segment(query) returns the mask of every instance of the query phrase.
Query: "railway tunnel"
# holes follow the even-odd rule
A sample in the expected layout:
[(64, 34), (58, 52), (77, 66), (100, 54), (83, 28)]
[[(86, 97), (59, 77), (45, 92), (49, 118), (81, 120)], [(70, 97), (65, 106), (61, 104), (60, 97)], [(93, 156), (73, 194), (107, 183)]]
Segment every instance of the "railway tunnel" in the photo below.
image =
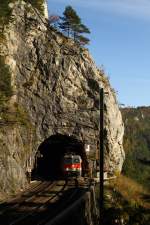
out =
[(37, 152), (36, 156), (36, 160), (32, 175), (33, 179), (37, 177), (43, 180), (50, 180), (59, 179), (63, 177), (64, 176), (63, 163), (63, 159), (65, 154), (68, 153), (72, 153), (80, 155), (82, 159), (82, 173), (83, 177), (88, 171), (88, 167), (89, 168), (85, 150), (84, 145), (84, 143), (73, 136), (64, 135), (60, 134), (56, 134), (51, 136), (43, 141), (40, 145)]

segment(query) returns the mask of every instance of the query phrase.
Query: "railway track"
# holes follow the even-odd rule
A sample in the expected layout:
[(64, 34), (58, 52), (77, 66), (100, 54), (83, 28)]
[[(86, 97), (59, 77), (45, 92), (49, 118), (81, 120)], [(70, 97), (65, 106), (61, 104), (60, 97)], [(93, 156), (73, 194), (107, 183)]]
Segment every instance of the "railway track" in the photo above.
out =
[[(6, 203), (3, 203), (0, 207), (0, 224), (5, 225), (5, 224), (8, 225), (13, 224), (13, 221), (16, 221), (24, 216), (25, 216), (25, 214), (30, 212), (32, 209), (37, 207), (36, 204), (31, 204), (39, 198), (39, 195), (41, 195), (45, 192), (44, 191), (50, 190), (55, 184), (55, 182), (47, 182), (47, 181), (36, 185), (36, 186), (28, 190), (28, 191)], [(28, 210), (26, 210), (24, 212), (25, 207), (26, 205), (26, 209), (28, 208)]]
[(8, 203), (2, 204), (0, 207), (0, 224), (5, 225), (43, 225), (55, 218), (62, 211), (76, 200), (81, 193), (81, 189), (79, 186), (77, 179), (73, 179), (66, 181), (48, 182), (44, 182), (39, 184), (27, 192), (22, 194), (20, 197), (14, 199)]
[(22, 199), (25, 199), (32, 196), (37, 193), (44, 188), (43, 187), (43, 186), (45, 183), (40, 182), (38, 183), (32, 187), (31, 187), (27, 189), (23, 192), (17, 195), (17, 197), (15, 197), (8, 201), (1, 204), (0, 205), (0, 215), (9, 209), (11, 205), (14, 207), (16, 206), (24, 200)]
[(51, 225), (56, 224), (57, 218), (58, 217), (59, 219), (59, 215), (62, 214), (71, 207), (74, 202), (82, 196), (86, 189), (80, 188), (77, 180), (75, 178), (73, 186), (71, 183), (72, 187), (66, 191), (63, 195), (62, 199), (57, 203), (56, 202), (56, 206), (52, 211), (51, 209), (51, 213), (46, 215), (46, 213), (43, 220), (37, 221), (39, 222), (35, 225), (43, 225), (47, 224), (47, 223)]

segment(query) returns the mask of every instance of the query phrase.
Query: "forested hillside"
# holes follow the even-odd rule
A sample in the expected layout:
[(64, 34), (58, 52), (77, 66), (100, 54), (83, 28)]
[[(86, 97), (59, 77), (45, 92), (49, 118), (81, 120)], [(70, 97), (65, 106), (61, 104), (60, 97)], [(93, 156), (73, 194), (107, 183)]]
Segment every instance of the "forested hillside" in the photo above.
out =
[(138, 107), (136, 108), (125, 108), (121, 109), (125, 126), (124, 144), (124, 148), (126, 153), (126, 159), (124, 163), (123, 169), (123, 173), (127, 176), (135, 180), (139, 183), (143, 185), (148, 188), (149, 184), (150, 174), (150, 107)]
[(125, 161), (123, 167), (122, 175), (118, 176), (116, 180), (110, 182), (109, 186), (105, 188), (105, 218), (104, 225), (124, 224), (129, 225), (145, 225), (149, 224), (150, 218), (149, 210), (150, 208), (149, 182), (150, 178), (150, 107), (139, 107), (137, 108), (123, 108), (121, 109), (125, 127), (124, 142), (124, 148), (126, 155)]

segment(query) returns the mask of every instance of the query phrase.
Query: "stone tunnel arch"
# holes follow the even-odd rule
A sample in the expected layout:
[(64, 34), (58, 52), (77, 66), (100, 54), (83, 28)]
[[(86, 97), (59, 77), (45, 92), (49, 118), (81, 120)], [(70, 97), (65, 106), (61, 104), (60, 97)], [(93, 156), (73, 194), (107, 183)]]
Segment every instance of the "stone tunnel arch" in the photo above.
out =
[(81, 156), (82, 160), (82, 166), (83, 176), (88, 170), (88, 162), (85, 150), (84, 143), (73, 136), (64, 135), (60, 134), (56, 134), (51, 136), (43, 141), (40, 145), (37, 152), (35, 166), (33, 170), (33, 177), (38, 177), (42, 179), (58, 179), (64, 176), (63, 167), (63, 158), (65, 153), (67, 153), (72, 152)]

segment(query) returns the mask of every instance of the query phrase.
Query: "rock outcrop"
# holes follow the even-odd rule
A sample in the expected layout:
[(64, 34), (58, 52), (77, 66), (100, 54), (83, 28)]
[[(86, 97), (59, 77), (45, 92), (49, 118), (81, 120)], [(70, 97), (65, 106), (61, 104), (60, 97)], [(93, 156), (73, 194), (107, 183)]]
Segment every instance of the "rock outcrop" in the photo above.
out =
[(5, 59), (5, 63), (9, 66), (11, 74), (11, 82), (13, 89), (13, 96), (7, 101), (7, 113), (1, 115), (1, 121), (5, 122), (0, 127), (0, 171), (1, 169), (0, 183), (2, 190), (6, 190), (11, 189), (12, 179), (14, 182), (14, 188), (18, 189), (26, 184), (26, 178), (25, 174), (29, 166), (33, 169), (35, 155), (40, 144), (47, 138), (54, 134), (60, 133), (67, 135), (73, 135), (77, 138), (90, 146), (91, 151), (96, 152), (99, 138), (99, 86), (104, 88), (105, 94), (104, 114), (105, 122), (105, 154), (106, 164), (108, 171), (113, 173), (121, 170), (124, 159), (124, 153), (122, 144), (124, 129), (121, 114), (118, 107), (115, 94), (109, 83), (109, 82), (103, 71), (97, 68), (90, 55), (87, 49), (75, 44), (74, 41), (64, 36), (59, 32), (50, 27), (44, 17), (36, 13), (36, 11), (31, 5), (21, 1), (17, 1), (9, 5), (12, 8), (11, 21), (2, 28), (6, 39), (1, 44), (0, 53)]

